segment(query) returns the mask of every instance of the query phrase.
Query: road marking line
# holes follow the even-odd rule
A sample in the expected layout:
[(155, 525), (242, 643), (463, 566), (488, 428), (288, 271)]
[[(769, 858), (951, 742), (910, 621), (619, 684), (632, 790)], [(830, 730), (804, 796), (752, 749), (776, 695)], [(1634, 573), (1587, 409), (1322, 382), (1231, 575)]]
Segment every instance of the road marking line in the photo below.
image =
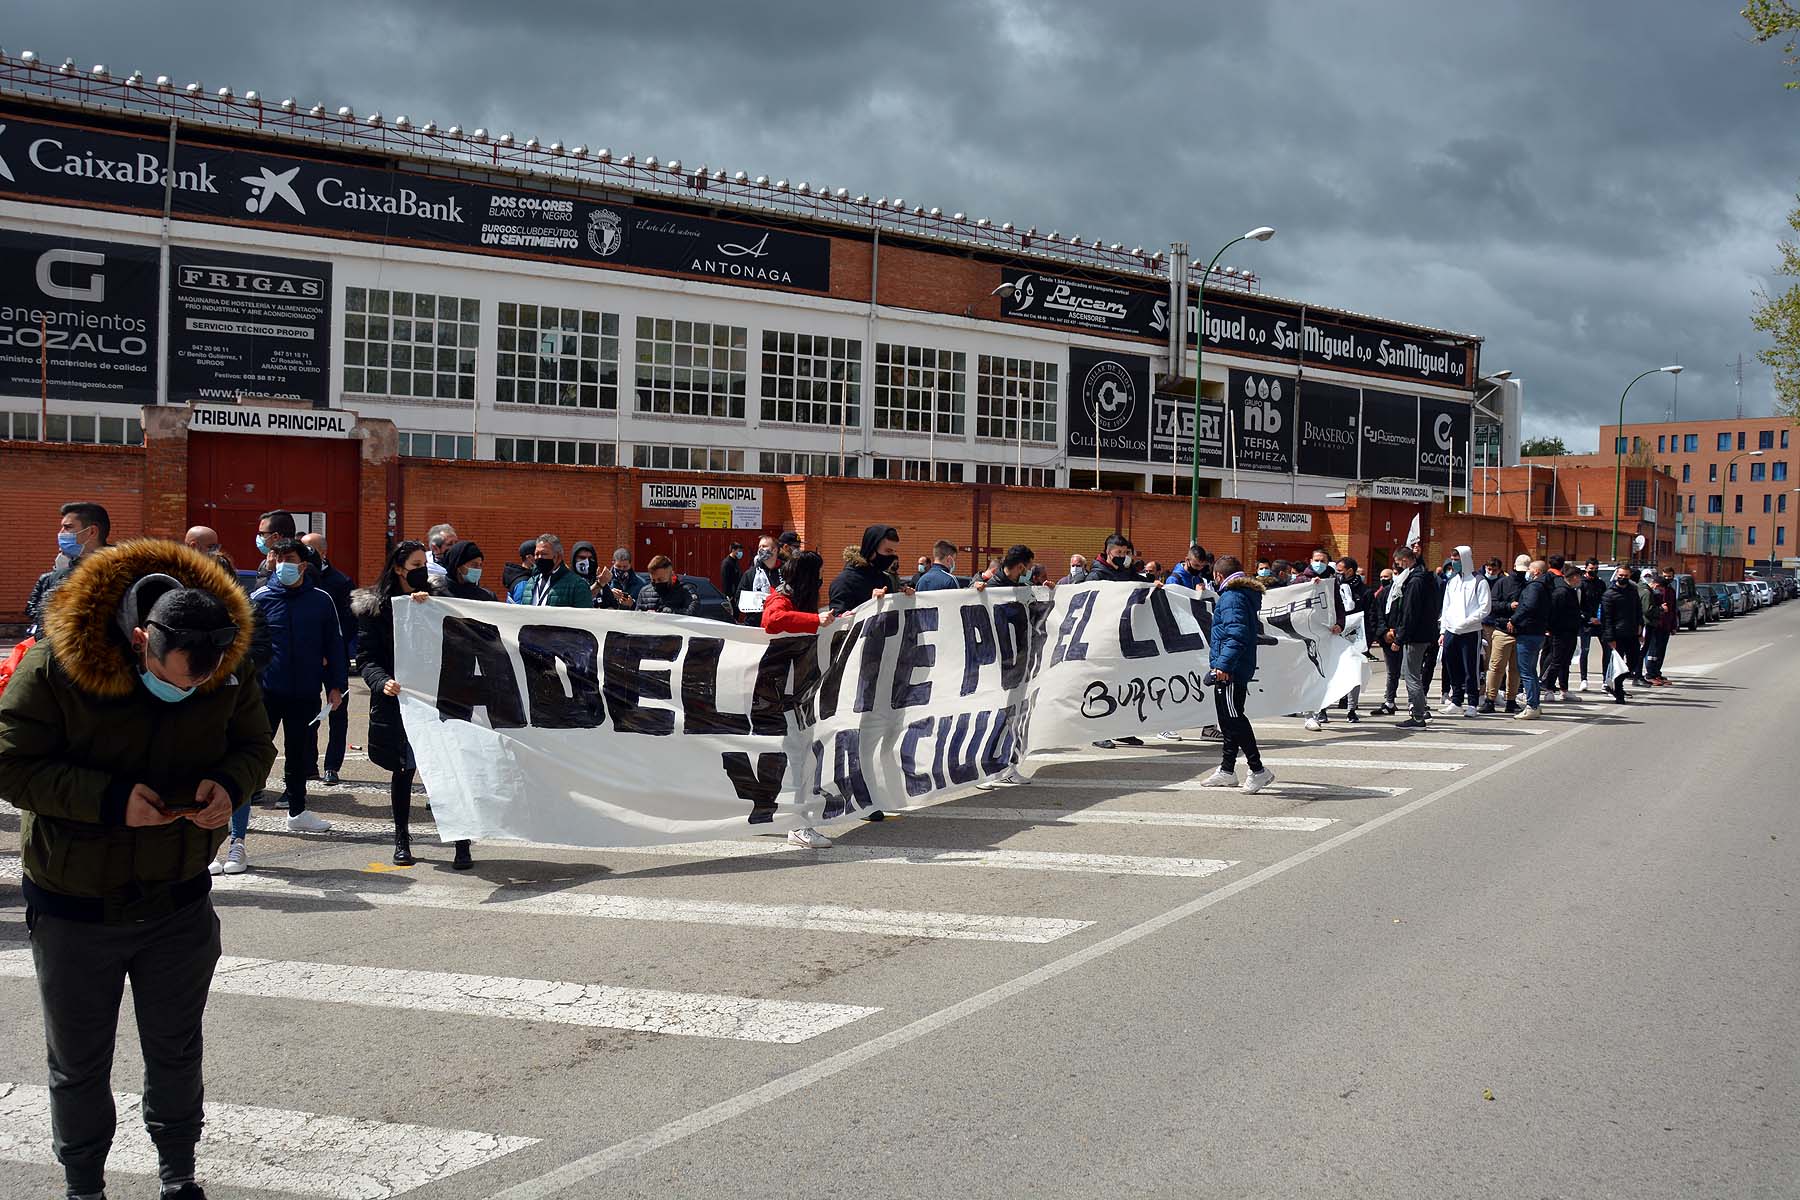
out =
[[(879, 1012), (881, 1008), (833, 1003), (774, 1000), (548, 980), (228, 956), (219, 959), (211, 990), (215, 994), (322, 1002), (626, 1030), (647, 1033), (783, 1044), (798, 1043)], [(29, 979), (34, 973), (30, 950), (0, 951), (0, 976)]]
[(800, 853), (820, 862), (858, 861), (894, 865), (958, 866), (1154, 877), (1202, 878), (1236, 866), (1236, 860), (1079, 853), (1060, 853), (986, 848), (962, 849), (919, 847), (853, 846), (840, 842), (826, 850), (808, 850), (772, 842), (722, 840), (668, 845), (612, 848), (609, 853), (708, 859), (727, 859)]
[(589, 1154), (496, 1194), (489, 1200), (538, 1200), (575, 1193), (577, 1186), (609, 1170), (731, 1120), (842, 1073), (1093, 962), (1388, 825), (1583, 732), (1589, 726), (1579, 726), (1532, 744), (1509, 758), (1491, 764), (1270, 865), (1008, 981), (838, 1053), (648, 1131)]
[(940, 805), (909, 811), (909, 816), (990, 821), (1077, 825), (1084, 824), (1113, 824), (1293, 832), (1314, 832), (1335, 822), (1333, 818), (1271, 817), (1107, 809), (967, 808)]
[[(1278, 741), (1288, 750), (1305, 750), (1327, 748), (1337, 750), (1359, 750), (1365, 748), (1392, 748), (1507, 752), (1516, 748), (1513, 743), (1484, 737), (1474, 737), (1453, 741), (1439, 741), (1419, 739), (1374, 740), (1357, 737), (1313, 740), (1259, 739), (1259, 745), (1268, 746)], [(1167, 751), (1161, 757), (1171, 758), (1193, 756), (1218, 758), (1219, 748)], [(1043, 761), (1033, 757), (1032, 762)]]
[[(1407, 794), (1411, 789), (1406, 787), (1336, 784), (1279, 780), (1258, 794), (1267, 797), (1289, 796), (1299, 800), (1315, 800), (1333, 798), (1375, 799)], [(1147, 787), (1138, 787), (1127, 793), (1114, 792), (1108, 799), (1119, 799), (1187, 791), (1214, 791), (1200, 787), (1203, 776), (1196, 775), (1190, 778), (1163, 781)], [(1035, 790), (1040, 788), (1092, 790), (1099, 787), (1115, 789), (1119, 786), (1118, 780), (1090, 781), (1045, 778), (1041, 776), (1033, 778), (1029, 785), (1018, 785)], [(909, 815), (926, 815), (925, 810), (906, 810)], [(985, 793), (973, 792), (965, 795), (981, 795)], [(1014, 788), (1007, 788), (1007, 792), (1016, 792)]]
[(1466, 763), (1440, 761), (1411, 761), (1351, 758), (1264, 756), (1264, 765), (1295, 767), (1325, 767), (1348, 770), (1451, 772), (1461, 771), (1467, 767)]
[(374, 907), (413, 907), (455, 911), (734, 926), (738, 927), (1038, 944), (1048, 943), (1092, 925), (1091, 921), (946, 912), (873, 909), (824, 904), (763, 904), (512, 888), (498, 888), (487, 892), (429, 884), (410, 884), (399, 890), (318, 885), (255, 874), (254, 870), (241, 876), (221, 876), (215, 883), (215, 897), (266, 896), (335, 902), (352, 900)]
[[(210, 1098), (205, 1107), (205, 1126), (197, 1157), (198, 1174), (210, 1185), (322, 1197), (331, 1200), (384, 1200), (450, 1177), (537, 1144), (539, 1139), (227, 1103)], [(48, 1088), (36, 1085), (0, 1083), (0, 1159), (55, 1168), (56, 1164), (51, 1144)], [(110, 1171), (155, 1178), (158, 1158), (142, 1122), (140, 1096), (115, 1092), (118, 1126), (107, 1164)]]

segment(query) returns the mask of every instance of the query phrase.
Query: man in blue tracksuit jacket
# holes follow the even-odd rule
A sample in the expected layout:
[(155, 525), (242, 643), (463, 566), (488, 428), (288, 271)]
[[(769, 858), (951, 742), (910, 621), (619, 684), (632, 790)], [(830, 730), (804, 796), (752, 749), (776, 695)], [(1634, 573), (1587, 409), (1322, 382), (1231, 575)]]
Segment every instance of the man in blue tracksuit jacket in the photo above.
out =
[(284, 538), (272, 546), (273, 574), (250, 598), (266, 624), (271, 652), (260, 678), (271, 730), (279, 725), (283, 730), (284, 778), (290, 830), (327, 831), (331, 824), (306, 811), (306, 782), (317, 756), (317, 718), (321, 687), (334, 708), (342, 703), (347, 682), (346, 644), (331, 595), (318, 587), (305, 545)]
[(1243, 573), (1239, 559), (1225, 554), (1214, 565), (1220, 595), (1213, 616), (1209, 657), (1219, 731), (1223, 739), (1221, 767), (1201, 783), (1203, 787), (1237, 787), (1235, 768), (1238, 752), (1243, 752), (1249, 771), (1241, 790), (1254, 794), (1275, 780), (1273, 773), (1264, 767), (1251, 724), (1244, 712), (1248, 686), (1256, 671), (1258, 642), (1263, 627), (1258, 616), (1265, 588), (1258, 580)]

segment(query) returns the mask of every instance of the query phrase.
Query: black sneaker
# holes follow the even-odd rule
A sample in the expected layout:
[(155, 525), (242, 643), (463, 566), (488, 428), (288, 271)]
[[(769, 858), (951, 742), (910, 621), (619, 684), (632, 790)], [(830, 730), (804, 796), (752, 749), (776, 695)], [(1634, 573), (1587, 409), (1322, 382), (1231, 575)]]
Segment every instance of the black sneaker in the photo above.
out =
[(885, 813), (881, 810), (875, 809), (871, 809), (862, 814), (864, 820), (872, 822), (879, 822), (885, 820)]
[(1349, 708), (1346, 713), (1346, 720), (1350, 723), (1360, 723), (1360, 718), (1358, 712), (1355, 708)]
[(1491, 714), (1495, 712), (1496, 708), (1493, 698), (1484, 698), (1478, 708), (1479, 714)]
[(1520, 706), (1516, 700), (1509, 699), (1503, 711), (1507, 714), (1517, 714), (1520, 710)]
[(455, 843), (452, 868), (461, 871), (471, 869), (473, 865), (469, 840), (460, 840)]
[(180, 1186), (176, 1191), (162, 1193), (161, 1200), (207, 1200), (206, 1194), (203, 1188), (195, 1182), (190, 1181)]
[(1396, 723), (1395, 728), (1400, 729), (1426, 729), (1427, 725), (1425, 721), (1415, 717), (1410, 717), (1405, 720)]
[(339, 772), (335, 770), (324, 770), (321, 781), (327, 785), (336, 786), (341, 783)]
[(1126, 736), (1113, 739), (1115, 745), (1120, 746), (1142, 746), (1145, 744), (1143, 739), (1133, 736)]

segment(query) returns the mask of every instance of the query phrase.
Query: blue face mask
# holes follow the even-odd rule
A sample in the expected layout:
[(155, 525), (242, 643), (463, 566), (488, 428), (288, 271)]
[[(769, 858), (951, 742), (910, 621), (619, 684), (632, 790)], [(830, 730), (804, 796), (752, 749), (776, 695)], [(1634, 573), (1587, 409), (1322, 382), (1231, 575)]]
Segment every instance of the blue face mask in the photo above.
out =
[(276, 579), (285, 587), (292, 587), (300, 581), (302, 569), (300, 564), (289, 562), (282, 562), (276, 565), (275, 574)]
[(165, 702), (174, 703), (185, 700), (195, 692), (195, 688), (180, 688), (156, 676), (146, 667), (140, 672), (140, 677), (146, 688), (157, 698)]
[(482, 568), (469, 568), (464, 575), (465, 581), (472, 585), (479, 584), (482, 574)]
[(270, 543), (264, 534), (259, 533), (256, 537), (256, 545), (259, 552), (266, 554), (269, 553)]
[(1270, 578), (1273, 574), (1271, 570), (1266, 568), (1264, 569), (1259, 569), (1257, 573), (1257, 578)]
[(78, 536), (72, 533), (60, 532), (57, 537), (58, 552), (71, 559), (78, 557), (81, 551), (81, 547)]
[(1311, 570), (1316, 574), (1322, 574), (1326, 571), (1328, 564), (1322, 561), (1311, 563)]

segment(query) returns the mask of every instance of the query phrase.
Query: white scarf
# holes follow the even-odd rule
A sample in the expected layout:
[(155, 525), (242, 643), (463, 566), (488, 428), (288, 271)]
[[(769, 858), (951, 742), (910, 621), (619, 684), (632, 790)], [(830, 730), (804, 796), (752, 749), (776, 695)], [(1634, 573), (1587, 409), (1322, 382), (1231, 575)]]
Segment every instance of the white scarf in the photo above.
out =
[(1387, 601), (1386, 612), (1390, 613), (1394, 612), (1400, 601), (1404, 584), (1414, 570), (1419, 569), (1416, 566), (1404, 569), (1394, 576)]

